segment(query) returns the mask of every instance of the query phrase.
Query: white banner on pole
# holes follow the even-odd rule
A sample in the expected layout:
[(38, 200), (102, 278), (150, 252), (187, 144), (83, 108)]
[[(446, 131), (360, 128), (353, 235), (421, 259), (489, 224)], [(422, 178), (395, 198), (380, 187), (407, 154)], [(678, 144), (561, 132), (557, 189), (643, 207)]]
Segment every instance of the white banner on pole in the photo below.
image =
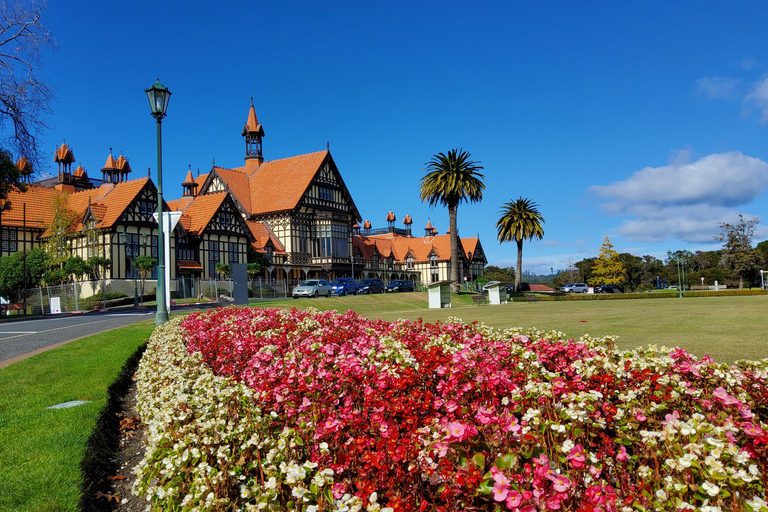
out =
[[(171, 301), (170, 278), (171, 273), (170, 268), (170, 234), (175, 228), (182, 214), (181, 212), (169, 211), (163, 211), (163, 217), (164, 221), (163, 225), (164, 245), (165, 282), (166, 309), (170, 312), (171, 308)], [(157, 223), (158, 214), (153, 212), (153, 217)]]

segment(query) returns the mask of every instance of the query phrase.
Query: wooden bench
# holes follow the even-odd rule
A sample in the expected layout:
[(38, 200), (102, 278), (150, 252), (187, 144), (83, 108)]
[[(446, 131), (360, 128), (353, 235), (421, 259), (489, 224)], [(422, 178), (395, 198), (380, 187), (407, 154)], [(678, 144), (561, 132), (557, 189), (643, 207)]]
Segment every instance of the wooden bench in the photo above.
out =
[(537, 302), (540, 300), (538, 296), (537, 295), (529, 294), (525, 294), (525, 298), (526, 302)]
[(24, 309), (24, 304), (22, 303), (9, 303), (5, 304), (0, 304), (0, 312), (19, 311), (23, 311)]
[(488, 299), (486, 296), (478, 294), (474, 294), (476, 295), (472, 295), (473, 302), (476, 304), (486, 304), (488, 303)]

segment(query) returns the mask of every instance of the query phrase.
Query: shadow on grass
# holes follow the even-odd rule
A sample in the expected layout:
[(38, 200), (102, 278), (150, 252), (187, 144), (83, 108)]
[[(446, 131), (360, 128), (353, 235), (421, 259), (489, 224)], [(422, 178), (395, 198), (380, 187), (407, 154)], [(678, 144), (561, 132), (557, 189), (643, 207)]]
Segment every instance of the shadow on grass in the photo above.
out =
[(116, 504), (97, 493), (112, 494), (113, 484), (107, 477), (116, 474), (118, 469), (116, 460), (119, 449), (122, 402), (128, 391), (132, 382), (132, 378), (137, 369), (147, 345), (143, 343), (126, 362), (115, 381), (108, 387), (106, 405), (99, 414), (93, 431), (87, 440), (83, 457), (80, 464), (82, 476), (80, 506), (81, 511), (110, 511), (116, 509)]

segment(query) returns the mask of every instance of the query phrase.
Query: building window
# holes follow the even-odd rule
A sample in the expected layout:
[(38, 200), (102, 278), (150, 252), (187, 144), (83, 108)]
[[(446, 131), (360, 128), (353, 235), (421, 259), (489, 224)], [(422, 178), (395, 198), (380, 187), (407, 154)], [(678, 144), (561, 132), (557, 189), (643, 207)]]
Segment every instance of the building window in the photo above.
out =
[(297, 231), (298, 229), (298, 252), (305, 253), (309, 253), (309, 227), (305, 225), (299, 225)]
[(221, 212), (219, 215), (219, 222), (224, 225), (228, 225), (232, 223), (232, 217), (231, 213), (227, 212)]
[(268, 262), (271, 263), (273, 262), (274, 248), (270, 245), (266, 247), (266, 257)]
[(374, 254), (372, 257), (372, 268), (378, 268), (379, 266), (379, 261), (380, 259), (378, 254)]
[(219, 243), (218, 241), (208, 241), (209, 271), (209, 277), (216, 277), (216, 273), (215, 266), (220, 262)]
[(430, 264), (431, 282), (437, 282), (439, 279), (439, 273), (437, 257), (433, 255), (430, 258)]
[(238, 243), (228, 242), (228, 262), (230, 265), (239, 263), (238, 247)]
[(408, 257), (406, 260), (407, 265), (407, 269), (412, 270), (414, 267), (414, 258), (412, 257)]
[(324, 201), (333, 201), (333, 190), (329, 188), (320, 186), (318, 189), (319, 198)]
[(18, 251), (17, 232), (18, 231), (4, 228), (2, 230), (2, 248), (3, 252), (8, 252), (10, 253)]

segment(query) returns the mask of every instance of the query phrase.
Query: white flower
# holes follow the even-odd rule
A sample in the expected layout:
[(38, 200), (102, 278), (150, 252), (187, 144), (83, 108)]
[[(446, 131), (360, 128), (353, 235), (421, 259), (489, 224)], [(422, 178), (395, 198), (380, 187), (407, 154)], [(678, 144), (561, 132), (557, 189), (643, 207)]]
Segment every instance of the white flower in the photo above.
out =
[(704, 482), (701, 486), (702, 489), (710, 496), (714, 497), (718, 495), (720, 491), (720, 488), (716, 485), (712, 483), (708, 482)]
[(656, 491), (655, 495), (658, 500), (663, 502), (667, 500), (667, 496), (666, 492), (662, 489), (660, 489)]
[(561, 451), (565, 453), (569, 453), (574, 447), (575, 446), (574, 442), (570, 439), (566, 439), (562, 444), (561, 449)]

